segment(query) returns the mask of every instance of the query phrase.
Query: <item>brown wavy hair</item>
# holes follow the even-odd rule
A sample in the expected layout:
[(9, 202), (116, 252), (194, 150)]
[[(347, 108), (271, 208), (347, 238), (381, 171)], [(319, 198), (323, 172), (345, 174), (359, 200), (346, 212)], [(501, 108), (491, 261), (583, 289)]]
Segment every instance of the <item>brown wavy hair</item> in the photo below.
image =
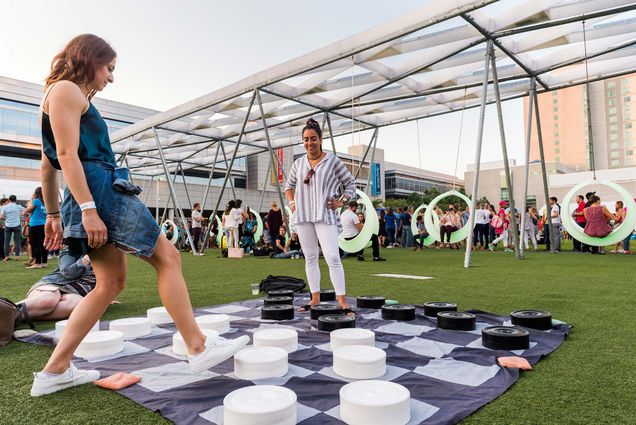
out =
[(45, 89), (56, 82), (64, 80), (68, 80), (77, 84), (86, 84), (91, 82), (95, 76), (95, 68), (109, 63), (117, 56), (115, 51), (104, 39), (92, 34), (82, 34), (71, 39), (63, 50), (55, 56), (51, 64), (51, 72), (45, 80)]

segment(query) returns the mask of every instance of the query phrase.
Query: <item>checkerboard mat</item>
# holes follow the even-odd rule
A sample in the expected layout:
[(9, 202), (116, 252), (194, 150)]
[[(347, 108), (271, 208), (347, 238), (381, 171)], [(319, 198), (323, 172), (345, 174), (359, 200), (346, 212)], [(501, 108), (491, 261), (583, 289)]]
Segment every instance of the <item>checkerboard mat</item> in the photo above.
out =
[[(329, 333), (316, 330), (316, 321), (309, 320), (309, 313), (297, 313), (294, 320), (277, 322), (260, 320), (261, 300), (251, 300), (219, 306), (197, 309), (194, 314), (231, 313), (231, 333), (223, 335), (230, 338), (246, 335), (252, 337), (255, 330), (279, 326), (298, 330), (299, 350), (289, 354), (289, 372), (285, 377), (250, 381), (237, 379), (233, 373), (233, 358), (199, 375), (190, 375), (186, 359), (171, 355), (172, 334), (175, 330), (173, 325), (161, 326), (167, 333), (133, 340), (135, 344), (148, 350), (131, 350), (131, 354), (99, 361), (75, 360), (79, 368), (97, 368), (104, 377), (119, 371), (142, 375), (142, 382), (118, 392), (145, 407), (155, 411), (178, 424), (223, 424), (223, 398), (232, 391), (246, 386), (267, 384), (281, 385), (294, 391), (298, 398), (298, 423), (305, 425), (343, 424), (339, 416), (339, 389), (352, 380), (338, 376), (332, 370), (332, 354), (329, 348)], [(491, 325), (502, 325), (511, 318), (473, 310), (477, 317), (477, 331), (451, 331), (437, 328), (436, 319), (427, 317), (418, 309), (415, 320), (406, 322), (383, 320), (376, 310), (358, 309), (356, 327), (373, 330), (376, 334), (376, 345), (387, 353), (387, 374), (379, 379), (395, 382), (408, 388), (411, 394), (411, 424), (453, 424), (504, 393), (519, 377), (519, 370), (502, 368), (495, 363), (498, 356), (520, 355), (533, 364), (559, 347), (569, 332), (570, 326), (562, 323), (549, 331), (530, 330), (530, 349), (515, 352), (486, 349), (481, 343), (480, 328)], [(296, 297), (295, 305), (304, 305), (309, 300)], [(350, 304), (355, 307), (355, 299), (349, 299)]]

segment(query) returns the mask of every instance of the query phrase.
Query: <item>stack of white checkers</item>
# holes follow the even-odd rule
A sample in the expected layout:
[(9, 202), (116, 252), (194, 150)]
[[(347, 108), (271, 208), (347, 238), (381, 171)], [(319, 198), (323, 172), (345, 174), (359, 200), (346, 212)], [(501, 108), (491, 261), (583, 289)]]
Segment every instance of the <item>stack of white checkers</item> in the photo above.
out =
[(84, 338), (75, 351), (74, 355), (78, 357), (87, 358), (92, 358), (106, 356), (119, 353), (123, 350), (124, 339), (124, 335), (122, 332), (109, 330), (110, 331), (103, 331), (91, 332)]
[(283, 387), (268, 385), (256, 385), (242, 388), (231, 392), (223, 399), (223, 425), (295, 425), (297, 421), (297, 395), (291, 390)]
[(371, 330), (359, 328), (342, 328), (332, 331), (330, 334), (330, 349), (333, 351), (340, 347), (348, 345), (361, 345), (375, 347), (375, 333)]
[(226, 314), (212, 314), (210, 315), (205, 315), (196, 317), (195, 319), (201, 330), (202, 329), (209, 329), (217, 331), (219, 335), (228, 332), (230, 329), (230, 317)]
[(172, 318), (167, 311), (165, 307), (159, 307), (151, 308), (147, 310), (147, 317), (151, 323), (157, 325), (169, 324), (174, 323)]
[(353, 382), (343, 386), (340, 390), (340, 418), (349, 425), (406, 425), (410, 420), (410, 391), (402, 385), (387, 381), (365, 380)]
[(296, 330), (281, 328), (272, 328), (260, 330), (254, 333), (253, 340), (254, 347), (276, 347), (281, 348), (290, 353), (296, 351), (298, 347), (298, 334)]
[(135, 318), (127, 318), (114, 320), (110, 322), (109, 327), (110, 330), (119, 331), (123, 333), (126, 340), (148, 335), (151, 333), (151, 323), (148, 318), (140, 317)]
[(375, 334), (371, 330), (356, 328), (343, 328), (330, 332), (330, 347), (333, 353), (333, 371), (337, 374), (344, 377), (352, 379), (371, 379), (379, 377), (386, 373), (386, 353), (382, 350), (375, 347)]
[(281, 377), (287, 374), (288, 370), (288, 352), (282, 348), (276, 347), (253, 347), (244, 349), (234, 355), (234, 374), (237, 378), (245, 380), (253, 380), (277, 377)]
[[(55, 329), (55, 335), (58, 340), (61, 339), (62, 336), (67, 326), (68, 322), (68, 320), (64, 320), (56, 322)], [(99, 331), (100, 327), (100, 323), (98, 320), (97, 323), (91, 328), (90, 333)]]

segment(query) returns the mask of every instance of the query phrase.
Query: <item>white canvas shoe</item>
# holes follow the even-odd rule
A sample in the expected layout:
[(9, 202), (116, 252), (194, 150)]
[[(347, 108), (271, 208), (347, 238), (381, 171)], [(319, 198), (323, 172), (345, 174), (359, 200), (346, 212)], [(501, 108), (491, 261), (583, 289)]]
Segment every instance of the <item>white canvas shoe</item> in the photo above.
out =
[(69, 368), (63, 373), (55, 376), (48, 376), (42, 372), (34, 372), (34, 380), (31, 391), (31, 396), (35, 397), (53, 393), (64, 389), (92, 382), (100, 378), (100, 372), (96, 370), (82, 370), (78, 369), (71, 363)]
[(250, 339), (249, 336), (242, 336), (236, 339), (227, 339), (220, 337), (213, 338), (208, 337), (205, 344), (206, 348), (204, 351), (196, 355), (188, 355), (188, 358), (192, 374), (198, 374), (230, 358), (248, 344)]

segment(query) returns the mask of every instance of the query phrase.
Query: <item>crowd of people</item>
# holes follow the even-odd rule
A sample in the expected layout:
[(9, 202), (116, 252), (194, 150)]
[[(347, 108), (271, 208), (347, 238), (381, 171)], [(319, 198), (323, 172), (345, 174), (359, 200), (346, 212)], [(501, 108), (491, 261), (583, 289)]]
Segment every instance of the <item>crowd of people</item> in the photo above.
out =
[[(91, 101), (94, 95), (113, 82), (117, 54), (105, 40), (90, 33), (74, 37), (53, 60), (46, 82), (40, 113), (42, 136), (41, 188), (36, 189), (27, 207), (18, 204), (16, 196), (1, 200), (0, 217), (4, 239), (2, 261), (20, 257), (24, 237), (28, 237), (32, 268), (46, 268), (49, 252), (62, 249), (57, 268), (36, 282), (19, 304), (22, 311), (41, 319), (69, 318), (66, 329), (43, 369), (35, 373), (30, 395), (36, 397), (94, 381), (101, 377), (98, 370), (80, 370), (71, 363), (73, 354), (86, 335), (124, 288), (127, 280), (126, 253), (134, 254), (156, 270), (159, 296), (186, 344), (191, 373), (199, 374), (230, 358), (249, 342), (248, 335), (232, 339), (205, 336), (196, 323), (178, 252), (138, 196), (140, 189), (129, 182), (128, 169), (117, 166), (105, 122)], [(312, 299), (298, 310), (305, 313), (320, 302), (321, 274), (318, 260), (320, 255), (325, 259), (338, 304), (346, 315), (357, 315), (347, 304), (345, 275), (339, 247), (339, 228), (345, 240), (356, 238), (364, 227), (365, 218), (357, 208), (355, 179), (337, 155), (322, 150), (322, 127), (310, 117), (302, 131), (302, 142), (306, 153), (294, 161), (285, 181), (284, 192), (292, 217), (286, 217), (275, 203), (267, 214), (259, 241), (253, 241), (257, 228), (255, 212), (243, 208), (240, 199), (229, 201), (221, 217), (228, 249), (248, 248), (276, 258), (303, 258)], [(423, 249), (429, 233), (421, 216), (415, 217), (417, 234), (412, 235), (413, 208), (399, 208), (396, 213), (388, 208), (379, 212), (379, 233), (369, 237), (374, 261), (383, 261), (379, 247)], [(498, 211), (487, 202), (479, 205), (477, 224), (471, 236), (480, 249), (494, 249), (500, 241), (506, 250), (511, 248), (510, 223), (520, 222), (521, 214), (501, 200)], [(620, 225), (626, 214), (622, 205), (611, 213), (594, 193), (589, 193), (574, 212), (577, 222), (590, 237), (603, 237)], [(561, 208), (556, 198), (550, 198), (550, 206), (539, 213), (531, 208), (526, 211), (524, 226), (535, 249), (540, 231), (546, 244), (552, 243), (553, 250), (559, 251), (561, 238)], [(451, 237), (468, 222), (469, 210), (452, 204), (434, 211), (439, 221), (441, 240), (435, 243), (436, 248), (460, 249), (460, 244)], [(200, 253), (201, 236), (208, 232), (200, 204), (194, 204), (190, 223), (196, 254)], [(68, 186), (60, 206), (57, 182), (57, 171), (62, 171)], [(630, 252), (628, 238), (623, 241), (622, 252)], [(575, 248), (584, 253), (588, 247), (579, 242)], [(353, 253), (360, 261), (364, 260), (363, 250)], [(596, 247), (589, 247), (591, 253), (600, 253)], [(208, 227), (213, 227), (215, 220), (210, 220)]]

